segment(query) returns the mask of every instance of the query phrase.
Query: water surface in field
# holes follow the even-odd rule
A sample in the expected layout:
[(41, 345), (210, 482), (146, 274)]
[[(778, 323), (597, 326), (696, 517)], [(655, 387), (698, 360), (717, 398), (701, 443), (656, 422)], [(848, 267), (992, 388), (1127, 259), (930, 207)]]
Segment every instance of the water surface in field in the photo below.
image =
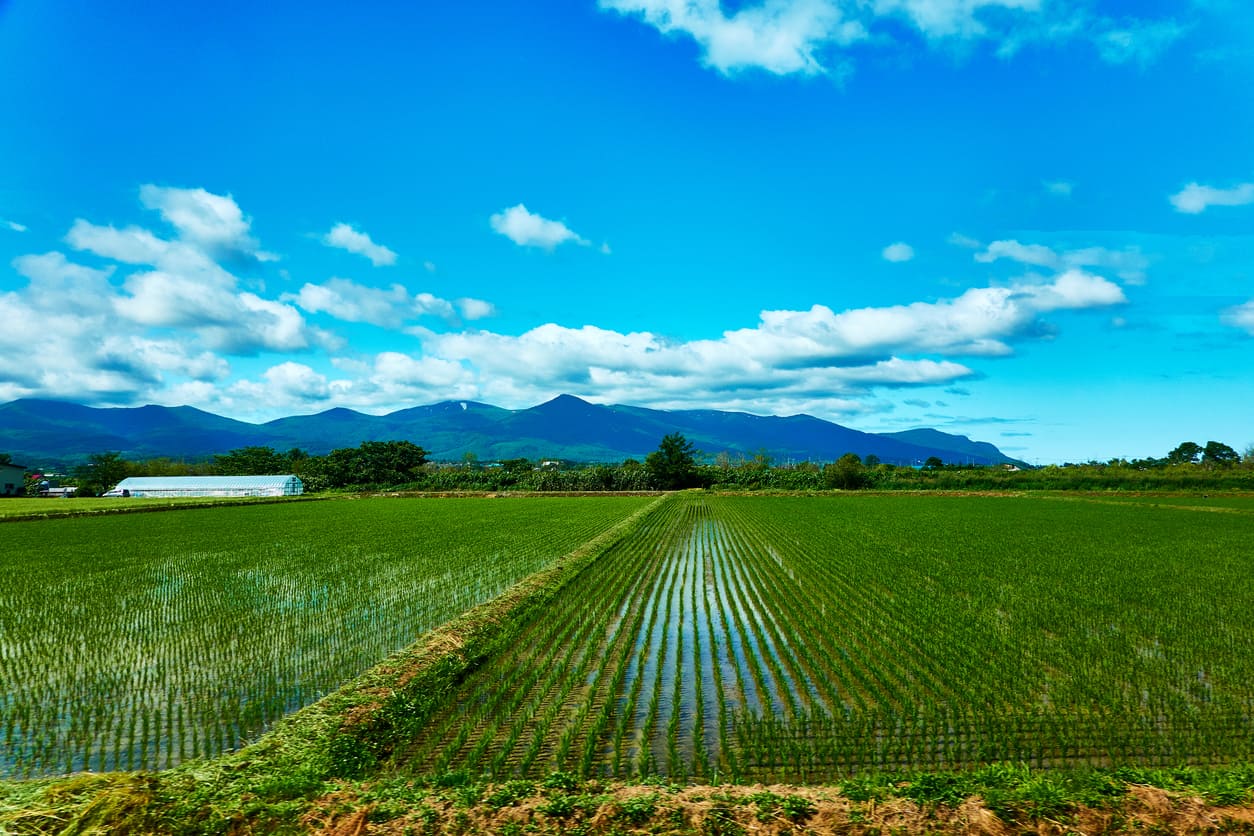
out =
[(647, 595), (658, 617), (646, 620), (636, 636), (632, 658), (643, 661), (630, 667), (618, 703), (624, 706), (632, 689), (641, 695), (635, 702), (626, 760), (676, 773), (695, 762), (719, 763), (721, 730), (726, 731), (732, 716), (743, 711), (788, 716), (798, 704), (822, 703), (812, 683), (788, 664), (793, 651), (765, 602), (771, 599), (770, 592), (761, 588), (760, 578), (745, 566), (749, 546), (720, 521), (712, 518), (703, 504), (693, 504), (693, 517), (683, 535), (675, 539)]

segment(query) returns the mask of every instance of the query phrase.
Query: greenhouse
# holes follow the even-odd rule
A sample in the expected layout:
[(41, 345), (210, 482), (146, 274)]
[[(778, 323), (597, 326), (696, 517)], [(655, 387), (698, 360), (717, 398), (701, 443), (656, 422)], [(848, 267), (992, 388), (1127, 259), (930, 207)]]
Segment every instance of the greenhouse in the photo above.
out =
[(200, 476), (178, 477), (128, 477), (103, 496), (109, 497), (241, 497), (264, 496), (295, 496), (303, 493), (303, 484), (297, 476), (288, 474), (263, 476)]

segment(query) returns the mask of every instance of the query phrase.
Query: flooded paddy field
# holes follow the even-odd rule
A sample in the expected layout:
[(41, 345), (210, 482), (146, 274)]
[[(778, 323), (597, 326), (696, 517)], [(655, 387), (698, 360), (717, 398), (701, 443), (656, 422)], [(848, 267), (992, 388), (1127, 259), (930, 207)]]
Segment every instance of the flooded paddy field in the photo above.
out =
[(587, 775), (814, 781), (872, 769), (968, 767), (1001, 760), (1037, 765), (1217, 763), (1249, 757), (1254, 746), (1254, 592), (1248, 543), (1254, 541), (1254, 518), (1134, 504), (1065, 503), (1019, 497), (860, 496), (768, 497), (679, 495), (557, 593), (542, 615), (521, 626), (504, 651), (481, 662), (411, 743), (394, 755), (394, 768), (412, 775), (451, 772), (498, 778), (542, 775), (557, 768)]
[(165, 767), (239, 748), (286, 714), (310, 704), (414, 641), (416, 637), (537, 572), (653, 501), (642, 497), (561, 498), (530, 497), (515, 499), (365, 499), (286, 503), (6, 522), (7, 548), (0, 558), (0, 778)]

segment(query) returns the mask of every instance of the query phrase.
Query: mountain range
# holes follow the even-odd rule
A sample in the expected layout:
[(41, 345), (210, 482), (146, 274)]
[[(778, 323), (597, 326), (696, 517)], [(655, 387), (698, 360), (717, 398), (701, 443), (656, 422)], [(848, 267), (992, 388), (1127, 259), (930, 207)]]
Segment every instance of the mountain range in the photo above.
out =
[(570, 395), (563, 395), (528, 409), (511, 410), (472, 401), (447, 401), (374, 416), (342, 408), (255, 424), (230, 419), (191, 407), (98, 408), (62, 401), (23, 398), (0, 406), (0, 449), (21, 464), (44, 467), (76, 463), (95, 453), (115, 450), (131, 460), (161, 457), (197, 460), (246, 446), (267, 446), (283, 451), (296, 447), (316, 455), (368, 441), (408, 440), (430, 451), (431, 459), (454, 461), (472, 452), (481, 462), (523, 457), (588, 462), (619, 462), (628, 458), (643, 459), (667, 433), (680, 432), (709, 458), (725, 452), (734, 457), (764, 454), (776, 462), (795, 460), (831, 461), (848, 452), (898, 464), (916, 464), (936, 456), (947, 463), (1024, 464), (1006, 456), (993, 445), (927, 428), (881, 434), (865, 433), (807, 415), (779, 417), (710, 410), (659, 410), (630, 406), (593, 404)]

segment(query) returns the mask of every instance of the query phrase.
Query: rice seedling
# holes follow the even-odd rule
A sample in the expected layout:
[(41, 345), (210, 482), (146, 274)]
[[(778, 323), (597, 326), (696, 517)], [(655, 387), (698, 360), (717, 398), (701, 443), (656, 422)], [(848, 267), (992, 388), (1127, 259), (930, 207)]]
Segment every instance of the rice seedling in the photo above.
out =
[(644, 499), (617, 497), (598, 500), (563, 498), (327, 501), (164, 511), (160, 513), (11, 522), (4, 525), (10, 546), (0, 561), (0, 776), (29, 776), (85, 770), (156, 769), (237, 747), (285, 714), (320, 697), (435, 626), (501, 591), (577, 547), (644, 504)]
[[(720, 775), (751, 780), (825, 780), (866, 771), (972, 767), (1007, 760), (1043, 767), (1119, 764), (1217, 763), (1249, 757), (1254, 750), (1254, 630), (1246, 615), (1254, 602), (1247, 543), (1254, 540), (1254, 519), (1242, 513), (1192, 514), (1185, 509), (997, 497), (732, 497), (684, 495), (661, 507), (655, 520), (615, 546), (561, 591), (519, 644), (542, 649), (532, 665), (570, 668), (577, 687), (559, 686), (560, 676), (537, 678), (527, 693), (545, 719), (530, 735), (491, 738), (505, 753), (486, 772), (496, 777), (538, 776), (557, 766), (584, 775)], [(461, 729), (462, 706), (483, 704), (521, 661), (515, 653), (492, 660), (466, 682), (441, 729)], [(546, 643), (525, 637), (551, 623), (591, 625), (583, 632)], [(404, 769), (421, 773), (430, 763), (412, 757)]]

